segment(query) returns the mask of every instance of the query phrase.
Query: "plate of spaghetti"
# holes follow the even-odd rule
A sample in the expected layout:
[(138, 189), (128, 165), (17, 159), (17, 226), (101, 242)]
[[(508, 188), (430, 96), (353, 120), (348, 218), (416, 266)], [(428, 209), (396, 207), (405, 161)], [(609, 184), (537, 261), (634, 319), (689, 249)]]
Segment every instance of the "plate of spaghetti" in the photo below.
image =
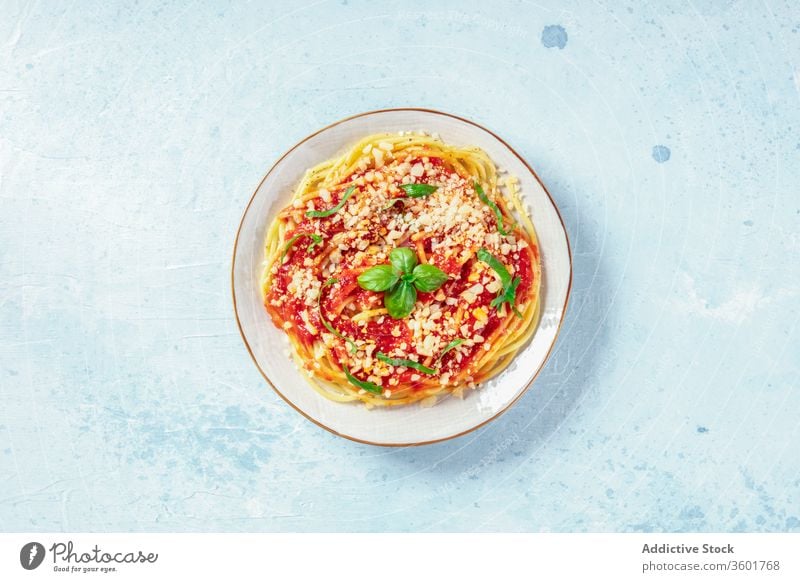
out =
[(242, 337), (259, 370), (280, 396), (310, 420), (338, 435), (369, 444), (404, 446), (435, 442), (463, 434), (490, 421), (512, 405), (532, 383), (552, 349), (566, 309), (572, 277), (570, 248), (563, 223), (553, 200), (529, 165), (499, 137), (473, 122), (441, 112), (418, 109), (392, 109), (360, 114), (324, 128), (293, 147), (267, 173), (247, 206), (236, 237), (232, 272), (234, 307)]

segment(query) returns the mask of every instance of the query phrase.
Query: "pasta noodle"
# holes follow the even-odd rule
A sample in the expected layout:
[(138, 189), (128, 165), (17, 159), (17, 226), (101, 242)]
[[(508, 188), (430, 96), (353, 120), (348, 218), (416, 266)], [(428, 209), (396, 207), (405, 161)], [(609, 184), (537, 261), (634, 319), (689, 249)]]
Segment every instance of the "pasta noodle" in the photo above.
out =
[(446, 393), (460, 396), (501, 372), (533, 334), (539, 319), (541, 264), (535, 229), (521, 202), (516, 178), (501, 175), (487, 154), (477, 147), (455, 147), (419, 131), (366, 136), (340, 156), (309, 169), (296, 187), (290, 204), (277, 215), (266, 234), (266, 261), (261, 284), (266, 308), (274, 323), (288, 334), (296, 363), (319, 393), (337, 402), (363, 402), (368, 406), (396, 406), (417, 402), (429, 406)]

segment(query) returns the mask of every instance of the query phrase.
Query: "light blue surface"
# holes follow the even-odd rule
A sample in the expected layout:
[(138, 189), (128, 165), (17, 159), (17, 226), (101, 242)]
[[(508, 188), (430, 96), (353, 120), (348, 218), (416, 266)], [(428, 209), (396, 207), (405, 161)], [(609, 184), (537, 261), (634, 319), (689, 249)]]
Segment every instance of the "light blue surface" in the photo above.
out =
[[(619, 3), (435, 2), (192, 3), (181, 6), (148, 0), (123, 8), (110, 3), (2, 2), (0, 34), (0, 530), (194, 531), (227, 530), (777, 531), (800, 530), (800, 418), (798, 305), (800, 301), (800, 10), (795, 2), (685, 2)], [(435, 446), (398, 450), (375, 448), (338, 439), (301, 418), (269, 389), (250, 360), (233, 321), (229, 273), (233, 239), (244, 207), (262, 176), (279, 155), (304, 136), (346, 115), (391, 106), (430, 106), (471, 118), (501, 134), (535, 166), (563, 212), (574, 252), (574, 284), (568, 316), (552, 358), (532, 390), (504, 417), (471, 435)]]

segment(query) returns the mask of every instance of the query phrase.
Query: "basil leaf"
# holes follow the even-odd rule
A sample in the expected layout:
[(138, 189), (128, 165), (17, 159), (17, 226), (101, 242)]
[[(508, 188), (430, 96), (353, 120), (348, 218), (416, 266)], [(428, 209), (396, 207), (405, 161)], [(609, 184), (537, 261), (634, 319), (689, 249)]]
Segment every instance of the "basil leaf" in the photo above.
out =
[(478, 182), (474, 182), (474, 188), (480, 199), (483, 202), (491, 208), (496, 218), (498, 226), (498, 230), (502, 235), (507, 236), (511, 232), (505, 229), (502, 213), (496, 204), (491, 200), (487, 196)]
[(357, 387), (369, 392), (377, 394), (383, 394), (383, 388), (373, 383), (365, 381), (360, 380), (354, 377), (349, 371), (348, 367), (344, 364), (342, 364), (342, 368), (347, 378), (351, 383)]
[(414, 369), (426, 374), (436, 374), (435, 370), (427, 367), (414, 361), (405, 359), (393, 358), (389, 357), (381, 352), (376, 353), (377, 359), (393, 366), (402, 366)]
[(415, 252), (411, 249), (407, 247), (396, 247), (390, 253), (390, 261), (393, 267), (401, 274), (411, 274), (418, 261)]
[(413, 271), (414, 279), (414, 284), (419, 291), (426, 292), (431, 292), (436, 290), (449, 279), (447, 274), (435, 266), (428, 264), (422, 264), (415, 267)]
[(482, 247), (477, 253), (477, 258), (488, 265), (495, 270), (499, 277), (503, 288), (489, 305), (495, 308), (501, 307), (504, 303), (508, 303), (511, 309), (517, 317), (522, 318), (521, 313), (515, 308), (516, 296), (516, 290), (521, 281), (520, 277), (512, 278), (506, 267), (494, 256)]
[(400, 185), (400, 188), (404, 190), (407, 196), (413, 198), (419, 198), (430, 195), (438, 189), (438, 186), (429, 185), (429, 184), (416, 183), (414, 184), (406, 184)]
[(438, 367), (441, 361), (446, 354), (450, 351), (463, 343), (466, 339), (460, 338), (454, 340), (447, 344), (447, 345), (434, 363)]
[(321, 211), (314, 210), (305, 212), (307, 217), (318, 218), (324, 218), (336, 213), (343, 207), (348, 198), (352, 195), (356, 188), (355, 186), (351, 186), (346, 191), (337, 205), (327, 210)]
[(493, 255), (484, 248), (480, 248), (477, 253), (477, 258), (495, 270), (500, 278), (501, 284), (504, 288), (508, 287), (511, 283), (512, 278), (505, 266)]
[(516, 298), (516, 290), (521, 280), (519, 277), (516, 277), (507, 288), (504, 288), (502, 292), (491, 302), (490, 306), (496, 308), (507, 302), (510, 306), (513, 312), (518, 318), (522, 319), (524, 317), (514, 305)]
[(312, 233), (301, 233), (290, 238), (286, 245), (280, 258), (280, 261), (282, 264), (289, 250), (292, 246), (299, 238), (303, 237), (307, 237), (311, 238), (313, 242), (307, 247), (307, 251), (310, 252), (316, 246), (322, 243), (322, 237), (316, 234)]
[[(322, 289), (320, 289), (317, 300), (317, 306), (319, 313), (320, 319), (326, 329), (335, 336), (347, 342), (350, 353), (357, 353), (357, 347), (353, 340), (346, 337), (333, 327), (324, 317), (321, 306)], [(339, 280), (335, 278), (329, 278), (323, 285), (323, 287), (327, 287), (335, 283)]]
[(386, 291), (395, 285), (399, 278), (391, 265), (380, 265), (369, 268), (360, 275), (357, 280), (360, 287), (364, 289), (377, 292)]
[(495, 307), (500, 305), (504, 302), (510, 299), (515, 300), (516, 290), (521, 280), (519, 277), (516, 277), (508, 286), (504, 288), (498, 296), (494, 298), (490, 305), (490, 306)]
[(402, 319), (409, 315), (413, 309), (416, 301), (417, 295), (416, 290), (412, 283), (401, 281), (398, 285), (384, 295), (384, 304), (390, 316), (394, 319)]

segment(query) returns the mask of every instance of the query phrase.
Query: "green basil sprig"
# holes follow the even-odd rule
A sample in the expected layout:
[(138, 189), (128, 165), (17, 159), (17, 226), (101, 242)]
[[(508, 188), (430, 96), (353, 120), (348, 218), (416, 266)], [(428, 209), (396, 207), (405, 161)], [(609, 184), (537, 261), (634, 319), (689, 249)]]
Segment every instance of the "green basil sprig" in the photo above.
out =
[(423, 373), (431, 375), (436, 373), (436, 370), (430, 368), (411, 360), (395, 358), (392, 358), (381, 352), (376, 353), (377, 359), (390, 365), (399, 367), (402, 366), (414, 369)]
[(314, 233), (302, 233), (296, 235), (289, 239), (284, 249), (280, 258), (282, 264), (289, 250), (292, 246), (299, 238), (304, 237), (308, 237), (312, 239), (312, 241), (307, 248), (308, 252), (312, 251), (314, 247), (322, 243), (322, 237)]
[(336, 213), (343, 208), (344, 205), (348, 198), (352, 195), (356, 188), (355, 186), (350, 186), (345, 192), (338, 204), (327, 210), (322, 211), (312, 210), (305, 213), (307, 217), (318, 218), (324, 218)]
[(496, 218), (498, 226), (498, 230), (502, 235), (506, 236), (510, 234), (510, 231), (505, 229), (502, 213), (496, 204), (487, 196), (478, 182), (474, 182), (474, 188), (480, 200), (490, 207)]
[(363, 272), (358, 278), (358, 282), (361, 287), (365, 289), (378, 292), (387, 290), (393, 287), (401, 277), (395, 271), (392, 265), (378, 265)]
[(348, 381), (357, 387), (365, 390), (372, 393), (378, 394), (382, 394), (383, 388), (373, 383), (365, 381), (360, 380), (353, 376), (346, 365), (342, 364), (343, 371), (344, 371)]
[(394, 319), (401, 319), (406, 317), (412, 312), (416, 302), (417, 294), (416, 290), (412, 282), (402, 281), (384, 295), (384, 304), (390, 316)]
[[(357, 347), (353, 340), (345, 336), (333, 327), (325, 318), (322, 312), (321, 305), (322, 290), (320, 290), (317, 300), (317, 306), (319, 313), (320, 319), (327, 330), (335, 336), (347, 342), (350, 353), (356, 353)], [(323, 284), (323, 288), (332, 285), (339, 280), (335, 278), (330, 278)]]
[(462, 338), (459, 338), (454, 340), (447, 344), (444, 349), (435, 362), (437, 369), (440, 363), (443, 358), (447, 353), (461, 344), (466, 340)]
[(417, 265), (412, 272), (414, 277), (413, 281), (416, 287), (419, 291), (429, 293), (437, 290), (448, 278), (447, 274), (431, 264), (426, 264), (422, 265)]
[(481, 248), (477, 253), (477, 258), (496, 271), (500, 279), (502, 289), (489, 305), (498, 309), (503, 303), (508, 303), (513, 312), (517, 317), (522, 318), (521, 313), (515, 308), (516, 294), (516, 290), (521, 281), (520, 277), (512, 278), (506, 267), (495, 256), (488, 252), (485, 248)]
[(384, 305), (392, 319), (401, 319), (407, 317), (412, 311), (417, 299), (417, 291), (430, 292), (437, 290), (448, 279), (448, 275), (433, 265), (419, 265), (417, 256), (412, 249), (405, 247), (393, 248), (390, 254), (390, 265), (378, 265), (364, 271), (358, 278), (359, 285), (364, 289), (377, 292), (384, 292)]
[(413, 198), (419, 198), (427, 196), (436, 191), (438, 187), (433, 185), (418, 183), (412, 184), (404, 184), (399, 187), (404, 190), (407, 196)]

